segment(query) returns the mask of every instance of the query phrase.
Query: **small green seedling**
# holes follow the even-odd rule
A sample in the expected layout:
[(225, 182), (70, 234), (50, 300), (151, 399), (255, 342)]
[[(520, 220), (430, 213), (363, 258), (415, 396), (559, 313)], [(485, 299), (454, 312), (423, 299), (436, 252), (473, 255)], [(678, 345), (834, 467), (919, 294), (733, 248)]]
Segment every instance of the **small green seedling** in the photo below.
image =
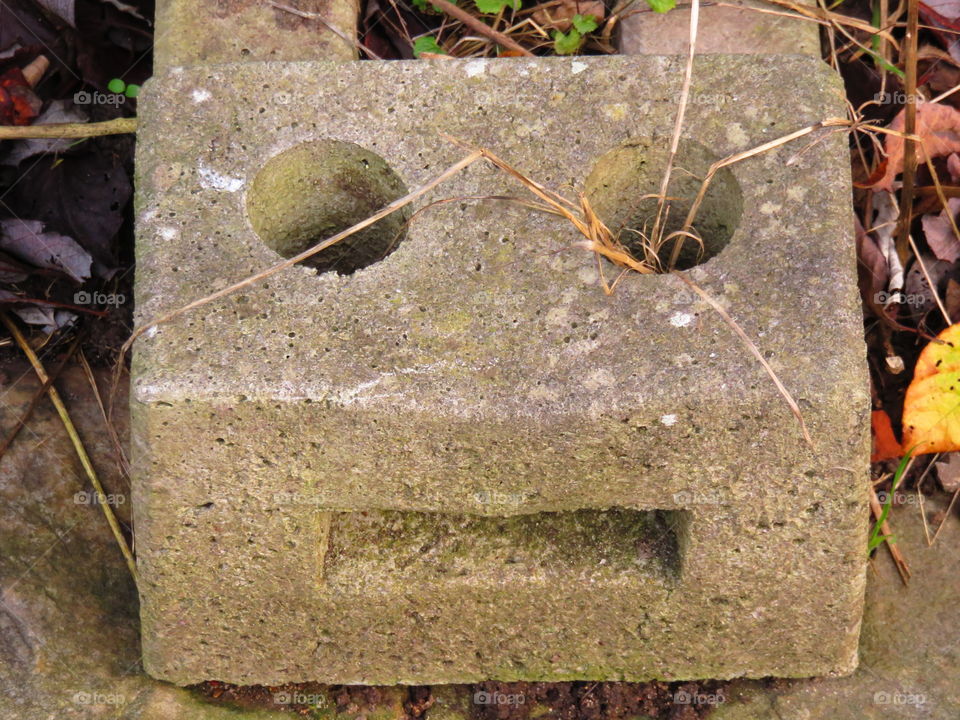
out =
[(126, 84), (121, 78), (114, 78), (108, 83), (107, 87), (110, 92), (117, 94), (122, 94), (129, 98), (136, 98), (138, 95), (140, 90), (140, 86), (135, 84)]
[(577, 14), (571, 19), (572, 27), (567, 33), (563, 33), (558, 30), (553, 31), (554, 50), (557, 55), (568, 55), (576, 53), (583, 44), (585, 35), (597, 29), (599, 25), (596, 18), (592, 15), (581, 15)]
[(896, 490), (911, 460), (912, 454), (915, 448), (911, 448), (906, 452), (899, 465), (894, 475), (890, 491), (882, 507), (880, 515), (873, 527), (868, 543), (868, 554), (870, 554), (877, 548), (885, 542), (889, 542), (893, 540), (895, 536), (882, 534), (882, 527), (888, 516), (893, 502)]
[(443, 48), (438, 43), (435, 37), (431, 36), (423, 36), (415, 40), (413, 47), (414, 56), (418, 58), (424, 53), (441, 54), (447, 54)]

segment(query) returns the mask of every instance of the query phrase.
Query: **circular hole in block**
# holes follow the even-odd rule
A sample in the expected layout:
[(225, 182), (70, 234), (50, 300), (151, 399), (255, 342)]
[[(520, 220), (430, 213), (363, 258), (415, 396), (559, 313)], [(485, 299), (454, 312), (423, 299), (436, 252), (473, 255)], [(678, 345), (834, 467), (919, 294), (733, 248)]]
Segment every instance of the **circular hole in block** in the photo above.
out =
[[(369, 217), (384, 206), (406, 194), (408, 190), (400, 178), (382, 157), (358, 145), (334, 140), (319, 140), (298, 145), (271, 158), (255, 177), (246, 198), (247, 213), (253, 228), (264, 243), (285, 258), (289, 258)], [(348, 274), (377, 262), (395, 250), (404, 237), (409, 213), (402, 209), (301, 262), (322, 272), (336, 271), (340, 274)]]
[[(648, 246), (666, 269), (676, 241), (666, 237), (682, 228), (710, 165), (721, 158), (696, 141), (681, 141), (674, 163), (660, 232), (653, 236), (658, 203), (656, 198), (643, 196), (658, 194), (669, 154), (670, 138), (632, 140), (605, 153), (595, 164), (585, 183), (585, 193), (597, 214), (638, 260), (645, 256), (644, 245)], [(703, 263), (716, 255), (727, 245), (739, 223), (743, 208), (742, 192), (736, 178), (727, 167), (715, 174), (692, 224), (703, 245), (690, 238), (685, 238), (675, 267), (685, 269)]]

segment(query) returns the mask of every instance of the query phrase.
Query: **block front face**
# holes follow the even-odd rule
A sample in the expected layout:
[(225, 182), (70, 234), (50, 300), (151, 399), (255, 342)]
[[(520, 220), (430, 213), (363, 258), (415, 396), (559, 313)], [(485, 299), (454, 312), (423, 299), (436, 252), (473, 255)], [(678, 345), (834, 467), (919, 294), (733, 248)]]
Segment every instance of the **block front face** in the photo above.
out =
[[(149, 673), (174, 682), (465, 682), (486, 679), (633, 679), (825, 674), (853, 669), (864, 576), (868, 404), (850, 224), (844, 139), (835, 134), (786, 165), (799, 146), (759, 155), (718, 175), (702, 215), (710, 260), (689, 272), (748, 332), (798, 401), (817, 447), (810, 451), (781, 395), (728, 326), (675, 276), (626, 276), (611, 297), (598, 286), (596, 263), (568, 224), (514, 205), (471, 198), (523, 194), (519, 184), (488, 165), (475, 164), (422, 199), (460, 198), (370, 230), (356, 254), (326, 255), (319, 268), (296, 266), (162, 327), (137, 342), (133, 366), (135, 482), (145, 661)], [(610, 224), (636, 219), (626, 200), (657, 189), (657, 164), (669, 142), (683, 65), (666, 58), (612, 57), (450, 62), (271, 63), (170, 70), (146, 87), (138, 147), (138, 313), (143, 321), (276, 263), (435, 177), (467, 152), (444, 136), (488, 148), (547, 187), (583, 189)], [(757, 59), (714, 56), (695, 65), (695, 92), (725, 88), (715, 102), (690, 105), (677, 171), (701, 176), (714, 161), (842, 112), (839, 89), (812, 58), (780, 58), (775, 68)]]

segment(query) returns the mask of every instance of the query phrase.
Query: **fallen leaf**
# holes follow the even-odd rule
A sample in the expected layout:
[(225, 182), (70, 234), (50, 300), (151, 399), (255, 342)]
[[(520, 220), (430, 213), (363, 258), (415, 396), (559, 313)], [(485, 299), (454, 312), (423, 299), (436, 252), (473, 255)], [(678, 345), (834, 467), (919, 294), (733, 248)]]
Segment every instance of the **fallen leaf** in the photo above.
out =
[(93, 270), (98, 276), (108, 279), (116, 267), (115, 245), (113, 241), (123, 222), (123, 214), (132, 190), (128, 174), (121, 162), (123, 143), (128, 140), (104, 139), (94, 147), (98, 150), (56, 157), (48, 156), (26, 163), (27, 168), (9, 194), (22, 216), (39, 220), (76, 240), (95, 260)]
[(903, 414), (903, 448), (915, 448), (915, 454), (950, 452), (960, 449), (960, 324), (954, 324), (942, 331), (936, 341), (932, 341), (925, 347), (917, 361), (913, 379), (906, 392)]
[(873, 410), (871, 419), (872, 433), (873, 437), (871, 462), (879, 462), (885, 460), (902, 457), (904, 452), (894, 434), (890, 417), (885, 410)]
[(585, 16), (592, 16), (599, 22), (606, 16), (606, 8), (604, 3), (598, 0), (560, 0), (556, 4), (542, 5), (533, 14), (533, 19), (544, 28), (555, 29), (565, 32), (571, 28), (574, 16), (578, 15)]
[(960, 239), (956, 235), (950, 222), (950, 216), (955, 218), (960, 210), (960, 198), (949, 198), (947, 202), (950, 215), (947, 209), (941, 210), (939, 214), (929, 214), (922, 217), (922, 226), (926, 240), (931, 249), (938, 259), (952, 263), (960, 258)]
[[(960, 111), (950, 106), (937, 103), (918, 103), (916, 110), (916, 133), (923, 141), (917, 148), (918, 165), (924, 164), (927, 158), (934, 158), (960, 151)], [(904, 138), (887, 133), (884, 144), (886, 157), (868, 181), (868, 186), (876, 190), (892, 191), (895, 176), (902, 172), (904, 159)], [(903, 133), (905, 121), (905, 111), (901, 110), (890, 124), (888, 129)]]
[(948, 315), (952, 318), (960, 318), (960, 283), (949, 277), (944, 295), (944, 302)]
[(0, 219), (0, 248), (21, 260), (41, 268), (57, 270), (66, 274), (79, 283), (89, 278), (93, 258), (72, 238), (52, 232), (44, 232), (44, 224), (38, 220)]

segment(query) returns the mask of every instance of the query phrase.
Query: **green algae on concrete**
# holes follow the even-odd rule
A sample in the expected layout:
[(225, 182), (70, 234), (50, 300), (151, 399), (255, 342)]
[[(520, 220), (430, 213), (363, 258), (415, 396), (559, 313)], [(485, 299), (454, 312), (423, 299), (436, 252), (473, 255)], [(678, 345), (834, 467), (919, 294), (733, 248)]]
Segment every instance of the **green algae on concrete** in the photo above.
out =
[[(145, 668), (178, 685), (211, 679), (242, 683), (305, 681), (386, 684), (517, 680), (714, 678), (843, 674), (854, 669), (864, 586), (869, 406), (851, 229), (845, 140), (833, 134), (798, 157), (789, 145), (730, 167), (739, 213), (723, 249), (690, 273), (752, 337), (800, 404), (817, 449), (809, 449), (781, 395), (726, 324), (674, 276), (628, 276), (609, 297), (599, 287), (595, 261), (564, 222), (511, 204), (474, 203), (469, 197), (522, 193), (515, 181), (479, 163), (423, 198), (424, 202), (454, 198), (417, 215), (392, 254), (348, 276), (297, 266), (147, 333), (135, 346), (132, 389), (134, 488)], [(682, 60), (650, 56), (371, 63), (257, 63), (171, 70), (144, 87), (138, 148), (137, 310), (140, 323), (263, 268), (281, 258), (257, 232), (246, 210), (259, 175), (272, 159), (304, 144), (333, 140), (374, 152), (408, 189), (422, 185), (465, 154), (443, 134), (491, 149), (544, 185), (580, 189), (606, 153), (638, 143), (668, 144), (682, 76)], [(844, 112), (839, 82), (813, 58), (780, 58), (775, 66), (755, 58), (714, 56), (696, 62), (693, 88), (724, 88), (717, 105), (690, 105), (683, 140), (716, 160)], [(528, 515), (498, 539), (496, 522)], [(547, 529), (535, 544), (522, 528), (538, 524)], [(282, 106), (256, 99), (275, 93), (291, 98)]]

